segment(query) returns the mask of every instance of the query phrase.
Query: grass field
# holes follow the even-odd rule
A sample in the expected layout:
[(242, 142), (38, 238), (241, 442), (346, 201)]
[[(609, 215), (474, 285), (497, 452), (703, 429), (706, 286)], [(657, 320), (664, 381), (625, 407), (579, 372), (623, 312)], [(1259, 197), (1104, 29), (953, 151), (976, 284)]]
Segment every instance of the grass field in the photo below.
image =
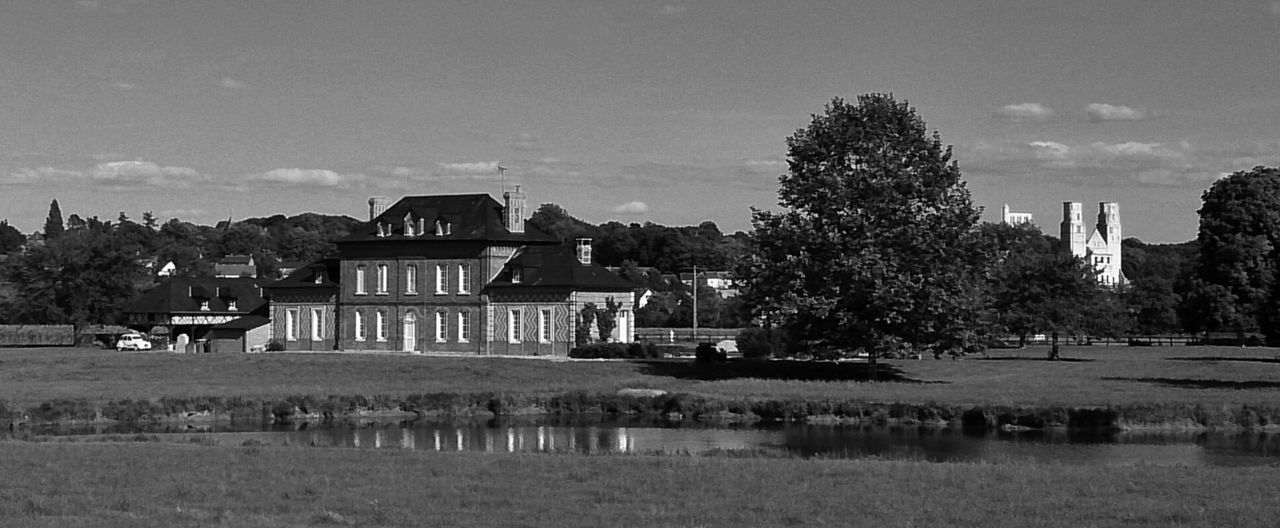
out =
[(1274, 405), (1280, 401), (1280, 349), (1223, 347), (1070, 347), (1063, 350), (1064, 361), (1044, 361), (1044, 348), (991, 351), (989, 359), (884, 361), (879, 382), (868, 382), (866, 365), (805, 362), (738, 362), (704, 367), (685, 361), (549, 361), (524, 359), (320, 354), (198, 355), (123, 352), (78, 348), (0, 349), (0, 399), (17, 408), (60, 399), (100, 402), (130, 398), (234, 396), (272, 399), (292, 395), (382, 395), (397, 397), (411, 394), (492, 392), (543, 395), (569, 391), (608, 392), (635, 387), (728, 398), (841, 399), (918, 404), (941, 402), (954, 405), (1089, 406), (1149, 404)]
[(1232, 527), (1273, 526), (1280, 515), (1280, 468), (1200, 468), (1120, 467), (1105, 469), (1077, 466), (1010, 464), (964, 464), (863, 460), (813, 460), (721, 457), (645, 456), (511, 455), (263, 446), (215, 446), (150, 443), (101, 444), (0, 442), (0, 464), (7, 476), (0, 480), (0, 525), (34, 527), (232, 526), (237, 527), (377, 526), (553, 527), (934, 526), (1028, 527), (1135, 526)]

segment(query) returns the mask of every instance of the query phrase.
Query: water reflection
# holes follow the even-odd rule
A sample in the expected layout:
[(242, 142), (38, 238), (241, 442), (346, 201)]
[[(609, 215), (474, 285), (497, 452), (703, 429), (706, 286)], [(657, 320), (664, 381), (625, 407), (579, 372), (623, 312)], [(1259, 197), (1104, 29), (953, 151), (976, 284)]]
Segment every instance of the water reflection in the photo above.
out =
[(584, 421), (546, 419), (537, 421), (499, 420), (472, 422), (435, 422), (299, 424), (291, 425), (227, 424), (140, 427), (108, 426), (35, 430), (39, 434), (155, 434), (169, 440), (209, 439), (228, 446), (253, 443), (356, 448), (491, 452), (567, 452), (587, 454), (670, 453), (700, 453), (712, 450), (769, 450), (802, 457), (903, 459), (939, 462), (964, 461), (1024, 461), (1109, 466), (1133, 464), (1207, 466), (1280, 465), (1280, 435), (1256, 432), (1229, 435), (1217, 433), (1126, 433), (1098, 434), (1058, 431), (1013, 433), (915, 427), (782, 424), (731, 426), (696, 426), (675, 422), (634, 420)]

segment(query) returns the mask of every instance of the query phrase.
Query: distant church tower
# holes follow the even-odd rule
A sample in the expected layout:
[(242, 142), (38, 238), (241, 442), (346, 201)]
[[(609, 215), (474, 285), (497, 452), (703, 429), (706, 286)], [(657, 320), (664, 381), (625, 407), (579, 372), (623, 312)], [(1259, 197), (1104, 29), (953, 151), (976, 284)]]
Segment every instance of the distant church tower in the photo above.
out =
[(1007, 225), (1033, 224), (1032, 213), (1026, 212), (1012, 212), (1008, 204), (1004, 204), (1002, 211), (1002, 222)]
[(1082, 204), (1078, 202), (1063, 202), (1063, 220), (1060, 226), (1060, 238), (1065, 250), (1070, 252), (1074, 256), (1082, 258), (1086, 256), (1086, 250)]
[(1122, 272), (1122, 233), (1118, 204), (1111, 202), (1100, 202), (1096, 228), (1085, 238), (1082, 215), (1082, 204), (1075, 202), (1064, 202), (1064, 217), (1061, 227), (1061, 239), (1065, 249), (1069, 250), (1072, 255), (1083, 259), (1099, 271), (1098, 281), (1106, 285), (1117, 286), (1127, 282)]

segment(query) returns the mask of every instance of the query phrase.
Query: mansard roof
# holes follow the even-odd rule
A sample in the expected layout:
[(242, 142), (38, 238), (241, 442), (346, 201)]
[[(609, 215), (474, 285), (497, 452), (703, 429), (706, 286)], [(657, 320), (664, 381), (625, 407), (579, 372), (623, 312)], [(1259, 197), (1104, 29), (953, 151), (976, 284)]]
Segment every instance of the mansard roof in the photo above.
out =
[[(498, 291), (530, 290), (544, 288), (599, 292), (632, 292), (637, 285), (620, 277), (602, 266), (595, 264), (582, 264), (577, 258), (574, 248), (566, 245), (529, 246), (522, 249), (508, 261), (507, 265), (486, 288)], [(520, 282), (512, 282), (514, 268), (521, 272)]]
[[(193, 312), (215, 314), (246, 314), (254, 311), (265, 303), (259, 287), (262, 281), (253, 278), (193, 277), (169, 277), (125, 308), (125, 313), (178, 313)], [(210, 304), (208, 310), (201, 310), (201, 304), (206, 301)], [(229, 305), (233, 300), (236, 304), (236, 310), (229, 309)]]
[[(526, 222), (524, 233), (512, 233), (504, 224), (503, 205), (487, 194), (464, 194), (460, 195), (438, 195), (410, 196), (402, 198), (371, 221), (356, 227), (350, 235), (341, 239), (336, 243), (439, 240), (506, 241), (517, 243), (536, 242), (551, 243), (559, 240)], [(423, 220), (425, 234), (406, 237), (405, 224), (406, 218)], [(448, 226), (446, 233), (436, 232), (437, 221)], [(379, 224), (389, 227), (389, 233), (379, 234)]]
[(335, 258), (328, 258), (300, 267), (282, 279), (263, 285), (263, 289), (270, 291), (277, 291), (290, 290), (296, 292), (304, 291), (317, 293), (330, 292), (336, 292), (340, 284), (340, 260)]

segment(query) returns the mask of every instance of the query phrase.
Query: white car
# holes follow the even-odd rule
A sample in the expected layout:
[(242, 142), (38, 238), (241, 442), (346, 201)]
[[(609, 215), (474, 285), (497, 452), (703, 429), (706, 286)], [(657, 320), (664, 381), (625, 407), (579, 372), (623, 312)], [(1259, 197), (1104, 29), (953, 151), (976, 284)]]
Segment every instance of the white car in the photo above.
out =
[(121, 351), (126, 350), (132, 350), (139, 351), (152, 349), (152, 344), (141, 334), (132, 333), (122, 335), (116, 344), (116, 349)]

